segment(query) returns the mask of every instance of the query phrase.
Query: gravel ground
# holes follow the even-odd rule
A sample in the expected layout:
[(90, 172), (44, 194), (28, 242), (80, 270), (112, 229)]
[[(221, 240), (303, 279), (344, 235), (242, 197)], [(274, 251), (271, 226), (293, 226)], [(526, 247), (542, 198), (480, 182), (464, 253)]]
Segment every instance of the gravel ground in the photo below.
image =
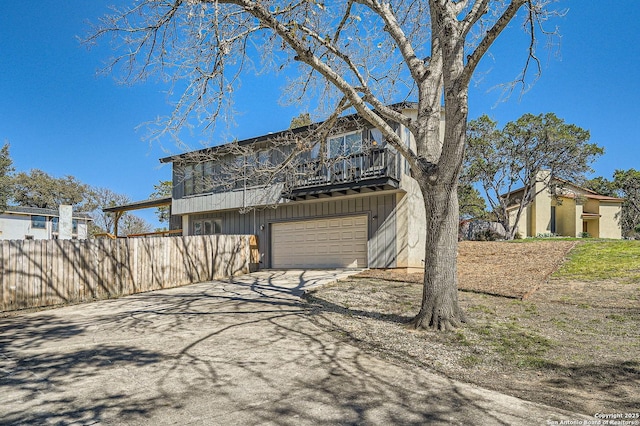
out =
[(520, 244), (488, 242), (461, 243), (459, 253), (460, 303), (470, 319), (464, 327), (449, 333), (413, 330), (404, 325), (418, 311), (421, 292), (421, 275), (385, 271), (369, 271), (357, 277), (318, 289), (308, 295), (317, 322), (341, 337), (385, 358), (392, 358), (412, 368), (431, 368), (444, 375), (526, 399), (590, 415), (598, 413), (640, 412), (640, 283), (563, 281), (549, 278), (574, 243), (559, 241)]

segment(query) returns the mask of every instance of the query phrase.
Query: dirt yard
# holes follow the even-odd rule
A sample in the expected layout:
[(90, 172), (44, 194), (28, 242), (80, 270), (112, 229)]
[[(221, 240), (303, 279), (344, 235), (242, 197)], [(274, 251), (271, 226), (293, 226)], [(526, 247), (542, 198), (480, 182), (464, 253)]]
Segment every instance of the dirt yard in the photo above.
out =
[(318, 323), (333, 330), (335, 334), (385, 358), (392, 358), (412, 366), (433, 369), (451, 378), (462, 380), (529, 400), (587, 414), (640, 412), (640, 283), (614, 281), (581, 282), (555, 279), (550, 276), (576, 242), (547, 241), (530, 243), (463, 242), (459, 250), (459, 299), (470, 320), (464, 327), (449, 333), (412, 330), (404, 324), (418, 311), (421, 292), (421, 274), (402, 274), (386, 271), (367, 271), (359, 276), (315, 291), (308, 296)]

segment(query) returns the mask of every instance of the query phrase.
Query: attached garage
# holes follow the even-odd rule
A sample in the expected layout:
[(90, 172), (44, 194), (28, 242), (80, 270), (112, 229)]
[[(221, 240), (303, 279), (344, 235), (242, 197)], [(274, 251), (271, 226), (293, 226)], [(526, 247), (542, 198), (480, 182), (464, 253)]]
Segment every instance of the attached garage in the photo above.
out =
[(334, 268), (343, 267), (362, 268), (368, 266), (367, 252), (368, 230), (368, 216), (361, 215), (299, 221), (290, 221), (271, 224), (271, 268)]

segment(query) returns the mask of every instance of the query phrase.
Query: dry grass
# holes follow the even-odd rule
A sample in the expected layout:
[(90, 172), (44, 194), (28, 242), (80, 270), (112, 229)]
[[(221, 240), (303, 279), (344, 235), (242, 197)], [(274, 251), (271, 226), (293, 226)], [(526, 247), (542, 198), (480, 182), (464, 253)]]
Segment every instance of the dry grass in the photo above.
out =
[(459, 253), (460, 287), (471, 291), (459, 291), (459, 299), (469, 318), (469, 323), (454, 332), (442, 333), (408, 329), (405, 324), (418, 311), (421, 292), (420, 276), (410, 276), (375, 272), (319, 289), (309, 295), (318, 323), (333, 330), (339, 336), (383, 357), (416, 367), (433, 369), (449, 377), (473, 383), (526, 399), (592, 415), (597, 412), (637, 412), (640, 402), (640, 285), (613, 280), (590, 282), (549, 278), (574, 242), (551, 241), (522, 244), (500, 243), (462, 243)]

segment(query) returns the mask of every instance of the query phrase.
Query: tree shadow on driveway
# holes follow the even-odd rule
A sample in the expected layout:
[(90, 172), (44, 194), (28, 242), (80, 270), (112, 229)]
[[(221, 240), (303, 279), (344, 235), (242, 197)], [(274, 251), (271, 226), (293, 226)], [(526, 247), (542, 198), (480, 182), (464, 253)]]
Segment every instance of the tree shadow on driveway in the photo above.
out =
[[(124, 395), (110, 391), (103, 394), (90, 392), (84, 393), (82, 388), (73, 389), (74, 382), (97, 382), (109, 379), (103, 372), (139, 367), (158, 362), (163, 354), (131, 345), (115, 344), (92, 344), (81, 338), (88, 332), (83, 324), (66, 320), (49, 312), (0, 319), (0, 424), (66, 424), (70, 423), (89, 424), (98, 422), (106, 416), (119, 416), (125, 413), (143, 416), (163, 401), (154, 399), (127, 402), (122, 399)], [(68, 341), (76, 342), (69, 347)]]
[(451, 381), (422, 370), (375, 358), (350, 345), (338, 341), (309, 319), (311, 307), (293, 294), (265, 283), (241, 284), (219, 281), (64, 308), (0, 319), (0, 423), (109, 424), (315, 424), (471, 424), (482, 418), (482, 424), (537, 424), (560, 415), (519, 400)]

